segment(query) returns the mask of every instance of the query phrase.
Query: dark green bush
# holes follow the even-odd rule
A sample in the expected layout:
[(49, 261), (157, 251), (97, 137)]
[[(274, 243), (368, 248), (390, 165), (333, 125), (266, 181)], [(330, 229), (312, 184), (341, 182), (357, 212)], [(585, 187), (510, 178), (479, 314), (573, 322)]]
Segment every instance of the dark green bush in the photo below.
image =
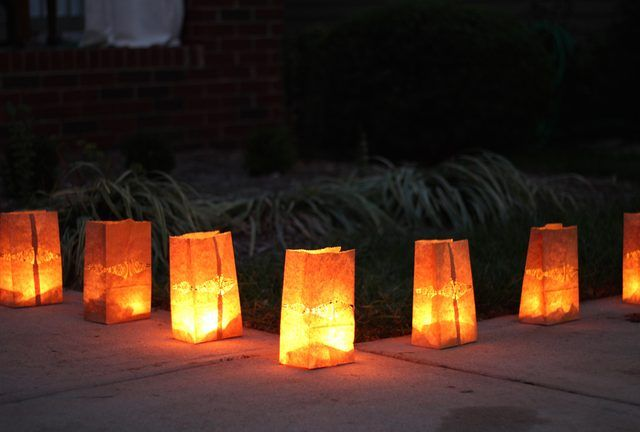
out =
[(53, 188), (57, 175), (59, 160), (56, 150), (56, 145), (52, 139), (37, 134), (34, 130), (30, 110), (24, 106), (15, 106), (7, 103), (6, 109), (10, 117), (10, 122), (8, 126), (9, 138), (3, 152), (3, 159), (0, 167), (6, 191), (9, 196), (24, 201), (30, 200), (37, 191), (49, 192)]
[(637, 108), (637, 102), (640, 98), (640, 51), (637, 46), (640, 39), (640, 3), (636, 0), (618, 0), (617, 15), (610, 26), (577, 46), (576, 52), (571, 55), (566, 79), (562, 86), (562, 100), (558, 138), (565, 142), (573, 142), (579, 145), (600, 140), (614, 138), (640, 139), (640, 112)]
[(603, 121), (604, 135), (640, 139), (640, 111), (637, 106), (640, 98), (640, 52), (638, 45), (640, 38), (640, 3), (636, 0), (620, 0), (619, 5), (619, 16), (606, 33), (605, 43), (595, 51), (595, 66), (591, 78), (595, 86), (591, 87), (589, 106)]
[(548, 111), (553, 92), (554, 71), (550, 57), (535, 34), (513, 20), (495, 12), (449, 2), (429, 1), (409, 1), (374, 9), (334, 26), (309, 30), (291, 42), (288, 59), (288, 94), (299, 140), (305, 144), (301, 151), (305, 157), (319, 156), (350, 159), (355, 158), (361, 135), (366, 137), (370, 154), (400, 159), (419, 159), (430, 162), (444, 158), (464, 148), (483, 147), (499, 151), (510, 146), (528, 145), (536, 140), (536, 130)]
[(175, 166), (175, 150), (170, 140), (166, 137), (157, 133), (142, 131), (132, 135), (123, 142), (121, 148), (126, 160), (126, 166), (135, 170), (171, 172)]
[(256, 131), (249, 137), (245, 154), (245, 166), (252, 176), (266, 175), (276, 172), (282, 173), (291, 169), (296, 160), (296, 148), (290, 132), (285, 127), (272, 127), (270, 128), (263, 128)]

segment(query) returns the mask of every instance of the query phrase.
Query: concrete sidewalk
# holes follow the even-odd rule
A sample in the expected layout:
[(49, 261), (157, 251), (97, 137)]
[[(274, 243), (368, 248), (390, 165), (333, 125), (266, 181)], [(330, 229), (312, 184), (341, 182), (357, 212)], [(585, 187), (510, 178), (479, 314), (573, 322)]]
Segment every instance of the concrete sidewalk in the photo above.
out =
[(521, 325), (511, 316), (480, 322), (480, 342), (439, 352), (410, 346), (407, 336), (358, 345), (357, 363), (334, 368), (306, 371), (277, 365), (278, 336), (247, 329), (244, 337), (192, 346), (172, 339), (168, 312), (154, 311), (151, 320), (108, 326), (83, 321), (80, 293), (65, 292), (65, 304), (27, 309), (0, 308), (0, 430), (298, 430), (436, 430), (443, 431), (484, 430), (526, 431), (559, 430), (640, 430), (640, 323), (625, 321), (625, 314), (640, 312), (640, 307), (624, 306), (617, 297), (583, 304), (583, 320), (552, 327)]

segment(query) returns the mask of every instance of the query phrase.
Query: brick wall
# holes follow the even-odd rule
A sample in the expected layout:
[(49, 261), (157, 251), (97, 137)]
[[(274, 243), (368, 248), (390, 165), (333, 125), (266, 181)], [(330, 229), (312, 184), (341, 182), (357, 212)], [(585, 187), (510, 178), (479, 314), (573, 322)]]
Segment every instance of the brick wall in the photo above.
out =
[(143, 49), (110, 48), (52, 49), (0, 51), (0, 146), (7, 137), (6, 128), (8, 119), (4, 107), (5, 101), (30, 106), (39, 133), (57, 136), (68, 143), (83, 140), (107, 146), (120, 142), (137, 130), (154, 130), (170, 136), (180, 145), (239, 146), (251, 130), (262, 125), (279, 123), (283, 115), (283, 104), (281, 70), (281, 45), (283, 7), (282, 0), (185, 0), (186, 14), (183, 32), (183, 45), (175, 48), (159, 47)]

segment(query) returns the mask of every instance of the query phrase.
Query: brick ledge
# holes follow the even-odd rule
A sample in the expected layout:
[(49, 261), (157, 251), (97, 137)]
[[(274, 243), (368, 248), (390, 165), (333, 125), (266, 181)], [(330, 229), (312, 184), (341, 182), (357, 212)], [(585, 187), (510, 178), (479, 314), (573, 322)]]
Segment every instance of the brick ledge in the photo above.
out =
[(126, 48), (62, 48), (11, 50), (0, 51), (0, 71), (4, 73), (21, 72), (36, 72), (61, 70), (65, 71), (74, 70), (78, 72), (111, 69), (177, 68), (192, 69), (204, 68), (204, 49), (202, 45), (194, 44), (175, 47)]

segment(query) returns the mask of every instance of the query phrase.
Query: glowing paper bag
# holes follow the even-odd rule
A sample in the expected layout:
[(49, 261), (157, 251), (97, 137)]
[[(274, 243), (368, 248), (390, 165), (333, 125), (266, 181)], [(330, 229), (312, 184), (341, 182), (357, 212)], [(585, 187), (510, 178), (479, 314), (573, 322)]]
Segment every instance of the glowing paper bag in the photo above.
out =
[(446, 348), (477, 341), (477, 327), (473, 285), (468, 244), (466, 240), (457, 241), (449, 240), (418, 240), (415, 246), (413, 313), (412, 336), (411, 340), (413, 345), (439, 349)]
[(44, 305), (63, 302), (62, 273), (62, 265), (58, 221), (57, 213), (49, 211), (21, 211), (0, 214), (0, 304), (12, 307), (20, 307)]
[(186, 234), (170, 238), (170, 254), (171, 314), (173, 335), (177, 339), (192, 343), (198, 343), (226, 338), (241, 336), (243, 331), (239, 293), (235, 264), (233, 244), (231, 233), (215, 231)]
[(341, 251), (340, 246), (317, 250), (286, 250), (285, 262), (280, 335), (280, 363), (310, 369), (333, 366), (354, 361), (354, 339), (355, 331), (354, 308), (355, 250)]
[(535, 324), (550, 325), (578, 319), (579, 315), (579, 289), (577, 227), (564, 227), (560, 224), (548, 224), (543, 227), (535, 227), (531, 229), (525, 272), (523, 281), (519, 317), (521, 322)]
[(151, 223), (134, 221), (129, 219), (120, 221), (88, 221), (86, 227), (84, 266), (84, 315), (86, 320), (107, 324), (117, 323), (148, 318), (150, 316), (152, 284), (151, 253)]
[(624, 220), (623, 249), (623, 291), (622, 298), (625, 303), (640, 304), (640, 213), (624, 213)]

